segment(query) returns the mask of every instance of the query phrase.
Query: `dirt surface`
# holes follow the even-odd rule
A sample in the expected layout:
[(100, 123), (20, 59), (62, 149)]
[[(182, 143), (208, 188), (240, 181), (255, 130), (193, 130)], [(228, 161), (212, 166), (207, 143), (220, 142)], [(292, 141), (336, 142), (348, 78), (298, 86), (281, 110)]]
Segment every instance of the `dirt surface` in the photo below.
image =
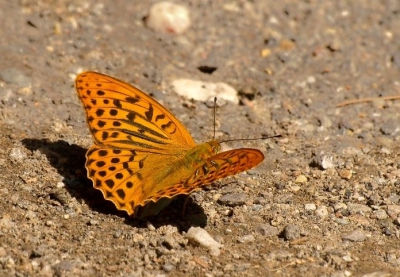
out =
[[(190, 12), (192, 27), (182, 35), (164, 35), (148, 30), (143, 21), (153, 1), (21, 1), (0, 1), (1, 35), (0, 60), (0, 276), (396, 276), (400, 276), (400, 178), (399, 144), (400, 101), (376, 101), (337, 108), (337, 104), (348, 99), (400, 94), (400, 5), (399, 1), (288, 1), (214, 1), (192, 0), (183, 2)], [(157, 99), (182, 121), (199, 143), (212, 138), (213, 112), (205, 103), (182, 98), (171, 90), (170, 81), (181, 78), (228, 83), (240, 92), (241, 104), (227, 103), (217, 109), (218, 139), (256, 138), (265, 135), (281, 134), (283, 138), (264, 140), (230, 142), (225, 147), (253, 147), (263, 151), (267, 157), (259, 167), (235, 178), (227, 178), (209, 189), (191, 195), (185, 214), (181, 216), (184, 199), (178, 199), (156, 216), (142, 220), (132, 219), (105, 200), (86, 177), (85, 151), (93, 143), (86, 125), (84, 113), (73, 86), (76, 75), (83, 70), (95, 70), (137, 85)], [(188, 241), (185, 233), (192, 227), (201, 227), (223, 246), (218, 255)], [(217, 68), (211, 75), (198, 68)]]

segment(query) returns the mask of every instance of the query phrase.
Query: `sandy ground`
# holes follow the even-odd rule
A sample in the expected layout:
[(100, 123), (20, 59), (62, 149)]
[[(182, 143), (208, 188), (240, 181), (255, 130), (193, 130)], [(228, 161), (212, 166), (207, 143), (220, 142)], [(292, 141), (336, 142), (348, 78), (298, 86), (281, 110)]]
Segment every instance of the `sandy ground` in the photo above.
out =
[[(21, 1), (0, 1), (1, 34), (0, 60), (0, 276), (366, 276), (400, 276), (400, 176), (399, 143), (400, 101), (377, 100), (338, 108), (337, 104), (347, 99), (399, 95), (400, 43), (400, 4), (397, 0), (379, 1), (263, 1), (183, 1), (190, 11), (192, 26), (183, 35), (165, 35), (148, 30), (143, 21), (153, 1)], [(85, 152), (92, 143), (82, 108), (73, 86), (76, 75), (83, 70), (95, 70), (137, 85), (157, 99), (182, 121), (199, 143), (212, 138), (213, 112), (204, 102), (187, 100), (172, 91), (170, 81), (182, 78), (212, 82), (225, 82), (240, 92), (241, 104), (227, 103), (217, 109), (217, 139), (257, 138), (266, 135), (281, 134), (283, 138), (255, 141), (237, 141), (225, 144), (227, 148), (252, 147), (262, 150), (267, 157), (259, 167), (235, 178), (226, 178), (209, 189), (192, 194), (185, 213), (181, 216), (184, 199), (178, 199), (156, 216), (142, 220), (132, 219), (105, 200), (86, 177)], [(223, 246), (218, 255), (190, 242), (185, 233), (192, 227), (201, 227)], [(201, 72), (202, 67), (217, 68), (212, 74)]]

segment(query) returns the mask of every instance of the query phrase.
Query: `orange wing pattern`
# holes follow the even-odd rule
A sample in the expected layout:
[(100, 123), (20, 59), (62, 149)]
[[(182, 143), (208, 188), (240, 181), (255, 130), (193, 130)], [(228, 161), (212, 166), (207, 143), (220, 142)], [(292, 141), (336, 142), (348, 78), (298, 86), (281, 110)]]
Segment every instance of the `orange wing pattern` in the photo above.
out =
[(236, 149), (220, 153), (207, 159), (200, 167), (196, 168), (191, 176), (187, 179), (175, 185), (159, 191), (147, 199), (145, 203), (151, 201), (155, 202), (164, 197), (172, 198), (173, 197), (180, 194), (189, 194), (206, 186), (210, 185), (214, 182), (225, 177), (234, 175), (252, 168), (256, 166), (265, 159), (262, 152), (256, 149), (242, 148), (240, 149)]
[[(259, 164), (264, 158), (263, 154), (255, 149), (242, 148), (215, 154), (220, 143), (213, 141), (200, 145), (196, 145), (186, 128), (167, 110), (163, 106), (140, 90), (114, 78), (95, 72), (86, 72), (79, 75), (76, 80), (76, 86), (78, 95), (84, 106), (90, 131), (96, 143), (86, 153), (86, 167), (88, 171), (88, 176), (93, 182), (94, 187), (102, 192), (105, 199), (112, 201), (118, 209), (126, 211), (130, 215), (136, 216), (136, 210), (150, 202), (157, 202), (161, 199), (167, 199), (182, 194), (188, 194), (212, 183), (217, 180), (249, 169)], [(159, 201), (160, 205), (164, 205), (169, 201)]]

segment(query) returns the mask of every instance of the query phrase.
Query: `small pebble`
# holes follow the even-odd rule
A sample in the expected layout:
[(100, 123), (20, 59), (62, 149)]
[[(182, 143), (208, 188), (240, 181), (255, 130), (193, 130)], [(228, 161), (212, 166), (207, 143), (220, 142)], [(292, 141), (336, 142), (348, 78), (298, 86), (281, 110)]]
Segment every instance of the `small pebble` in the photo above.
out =
[(0, 230), (5, 229), (10, 229), (14, 227), (14, 223), (11, 220), (8, 215), (4, 215), (2, 219), (0, 219)]
[(239, 238), (238, 241), (238, 242), (242, 243), (246, 243), (255, 241), (255, 239), (253, 235), (249, 234), (250, 235), (245, 235)]
[(388, 205), (387, 208), (387, 212), (390, 217), (395, 218), (400, 214), (400, 206), (398, 205)]
[(232, 87), (225, 83), (220, 82), (218, 83), (204, 82), (195, 80), (185, 79), (177, 79), (171, 83), (174, 91), (178, 94), (185, 97), (189, 99), (193, 99), (199, 101), (206, 101), (210, 99), (215, 97), (223, 99), (237, 104), (239, 100), (237, 96), (237, 91)]
[(307, 177), (303, 175), (299, 175), (299, 177), (298, 175), (295, 181), (295, 183), (306, 183), (307, 181)]
[(29, 220), (32, 219), (36, 218), (36, 216), (37, 216), (35, 212), (28, 210), (25, 214), (25, 218)]
[(360, 242), (365, 240), (366, 239), (366, 235), (364, 231), (360, 230), (355, 230), (355, 231), (342, 237), (343, 240), (346, 240), (354, 242)]
[(0, 247), (0, 257), (5, 257), (7, 254), (6, 250), (2, 247)]
[(191, 23), (189, 12), (187, 8), (181, 5), (167, 1), (164, 1), (153, 4), (145, 21), (148, 28), (156, 32), (161, 33), (176, 34), (180, 34), (186, 31), (190, 27)]
[(163, 270), (166, 272), (170, 272), (174, 269), (174, 265), (170, 263), (167, 263), (163, 265)]
[(352, 175), (352, 170), (344, 169), (338, 169), (337, 171), (339, 175), (342, 179), (349, 180), (351, 179)]
[[(66, 271), (73, 271), (75, 267), (74, 264), (67, 260), (62, 260), (62, 261), (52, 266), (54, 270), (59, 271), (57, 272)], [(60, 274), (55, 274), (58, 275)]]
[(331, 169), (335, 167), (335, 165), (333, 161), (333, 157), (330, 155), (324, 154), (326, 153), (321, 153), (321, 154), (315, 157), (313, 162), (321, 168), (325, 170), (327, 169)]
[(244, 205), (247, 200), (248, 199), (246, 195), (242, 193), (232, 193), (221, 196), (218, 200), (218, 203), (222, 205), (226, 205), (232, 207), (243, 205)]
[(373, 213), (376, 219), (381, 219), (379, 220), (386, 219), (388, 218), (388, 213), (387, 215), (386, 211), (382, 210), (375, 210), (377, 211), (373, 211), (375, 212)]
[(347, 209), (347, 205), (341, 202), (337, 202), (339, 203), (335, 203), (333, 207), (335, 212), (336, 212), (343, 209)]
[(363, 214), (372, 212), (372, 209), (366, 205), (360, 204), (354, 203), (356, 204), (350, 203), (347, 206), (347, 210), (348, 210), (350, 214)]
[(177, 245), (176, 241), (173, 236), (169, 235), (166, 235), (163, 240), (162, 245), (164, 246), (169, 250), (173, 249), (177, 247)]
[(10, 157), (11, 158), (16, 161), (20, 162), (26, 158), (26, 154), (19, 148), (12, 148), (9, 155)]
[(156, 229), (152, 223), (148, 221), (146, 222), (147, 228), (151, 231), (155, 231)]
[(100, 221), (91, 219), (89, 222), (89, 225), (94, 226), (99, 224), (99, 222)]
[(328, 217), (329, 213), (327, 207), (323, 205), (322, 205), (318, 207), (315, 211), (316, 216), (323, 220), (324, 219)]
[(305, 210), (308, 211), (312, 211), (316, 210), (316, 205), (312, 203), (307, 203), (309, 204), (305, 204)]
[(285, 239), (290, 241), (295, 239), (300, 238), (301, 231), (299, 227), (297, 225), (291, 224), (292, 225), (288, 225), (284, 228), (283, 235), (283, 236)]
[(256, 227), (256, 231), (262, 235), (266, 237), (276, 236), (280, 233), (279, 232), (278, 228), (267, 224), (261, 224)]
[(222, 245), (213, 239), (209, 233), (205, 230), (199, 227), (191, 227), (188, 231), (186, 235), (186, 239), (187, 238), (192, 242), (197, 243), (203, 247), (208, 249), (211, 255), (214, 256), (219, 256), (220, 254), (220, 249)]

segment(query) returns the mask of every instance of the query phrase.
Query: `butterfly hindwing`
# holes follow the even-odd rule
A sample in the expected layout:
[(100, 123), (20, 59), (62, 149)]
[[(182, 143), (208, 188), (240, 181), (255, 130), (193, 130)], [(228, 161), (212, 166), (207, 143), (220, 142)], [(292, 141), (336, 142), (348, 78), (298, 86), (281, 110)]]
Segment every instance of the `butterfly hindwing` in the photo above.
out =
[(179, 183), (161, 190), (150, 196), (146, 202), (151, 201), (155, 202), (164, 197), (172, 198), (173, 197), (181, 194), (186, 195), (198, 190), (222, 178), (236, 174), (250, 169), (254, 167), (264, 160), (264, 156), (262, 152), (256, 149), (242, 148), (219, 153), (206, 160), (203, 165), (194, 170), (193, 174), (186, 180), (183, 180)]
[(240, 148), (219, 153), (207, 159), (204, 164), (196, 169), (191, 177), (185, 182), (185, 186), (191, 187), (194, 189), (208, 185), (219, 179), (239, 173), (250, 169), (254, 167), (264, 160), (264, 156), (262, 152), (256, 149), (244, 148)]
[(146, 157), (146, 153), (133, 150), (127, 150), (103, 148), (93, 145), (88, 151), (86, 155), (87, 159), (86, 166), (88, 170), (88, 176), (93, 182), (94, 187), (102, 191), (104, 197), (114, 203), (119, 210), (125, 210), (129, 215), (133, 214), (136, 206), (142, 203), (144, 194), (142, 191), (144, 184), (143, 176), (141, 174)]

